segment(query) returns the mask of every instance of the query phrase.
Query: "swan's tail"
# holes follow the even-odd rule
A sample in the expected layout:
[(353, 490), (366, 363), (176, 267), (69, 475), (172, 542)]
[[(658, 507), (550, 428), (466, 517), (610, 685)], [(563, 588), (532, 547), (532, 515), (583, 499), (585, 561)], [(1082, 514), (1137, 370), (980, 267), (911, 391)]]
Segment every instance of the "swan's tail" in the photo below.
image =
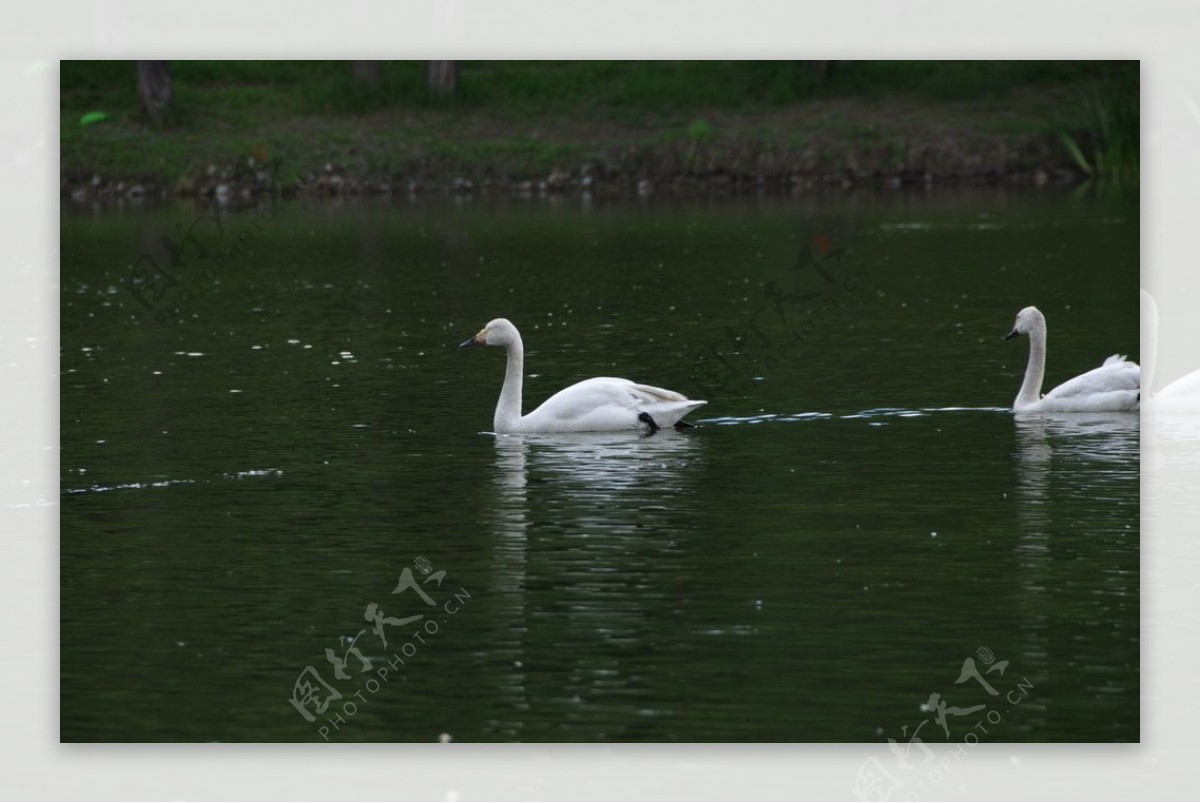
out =
[(686, 415), (707, 403), (703, 400), (692, 400), (684, 399), (680, 401), (661, 402), (644, 405), (641, 413), (649, 416), (653, 422), (652, 430), (659, 428), (678, 427), (681, 423), (684, 428), (694, 426), (682, 420)]

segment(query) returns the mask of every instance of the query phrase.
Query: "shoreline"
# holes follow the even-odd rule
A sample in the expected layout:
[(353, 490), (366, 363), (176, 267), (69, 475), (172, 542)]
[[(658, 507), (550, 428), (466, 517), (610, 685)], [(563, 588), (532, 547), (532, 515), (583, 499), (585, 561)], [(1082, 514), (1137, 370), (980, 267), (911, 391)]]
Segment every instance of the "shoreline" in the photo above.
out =
[[(178, 127), (156, 128), (128, 117), (83, 128), (65, 111), (60, 155), (60, 198), (79, 203), (139, 197), (249, 200), (272, 182), (303, 185), (302, 193), (311, 197), (595, 194), (622, 197), (656, 194), (681, 195), (811, 192), (831, 188), (967, 185), (1074, 186), (1090, 178), (1063, 144), (1063, 134), (1069, 127), (1033, 117), (1033, 111), (1054, 104), (1066, 105), (1063, 92), (1019, 92), (1005, 105), (951, 104), (936, 106), (902, 98), (876, 103), (852, 99), (813, 101), (770, 112), (738, 113), (713, 109), (646, 122), (594, 117), (515, 117), (490, 111), (385, 111), (352, 117), (292, 116), (233, 126), (218, 117)], [(1078, 147), (1091, 154), (1103, 144), (1092, 133), (1072, 127)]]
[[(829, 190), (886, 189), (980, 186), (1037, 187), (1073, 187), (1088, 181), (1089, 177), (1070, 166), (1047, 159), (1043, 165), (988, 164), (978, 157), (974, 164), (938, 169), (905, 166), (891, 169), (802, 169), (746, 170), (744, 165), (714, 162), (703, 173), (665, 169), (628, 171), (623, 165), (593, 161), (571, 169), (556, 167), (545, 173), (510, 176), (497, 175), (497, 169), (424, 171), (403, 175), (356, 175), (331, 164), (298, 172), (282, 186), (299, 197), (325, 199), (344, 197), (390, 197), (430, 198), (464, 196), (507, 196), (523, 198), (554, 196), (593, 196), (611, 198), (629, 198), (659, 195), (670, 197), (814, 194)], [(74, 170), (75, 178), (60, 178), (60, 200), (77, 204), (125, 200), (184, 200), (230, 202), (257, 200), (279, 191), (271, 163), (258, 164), (254, 157), (241, 157), (234, 165), (220, 168), (215, 165), (170, 184), (147, 176), (102, 175), (101, 171)], [(670, 165), (676, 154), (654, 154), (655, 160)], [(866, 157), (855, 162), (870, 164)]]

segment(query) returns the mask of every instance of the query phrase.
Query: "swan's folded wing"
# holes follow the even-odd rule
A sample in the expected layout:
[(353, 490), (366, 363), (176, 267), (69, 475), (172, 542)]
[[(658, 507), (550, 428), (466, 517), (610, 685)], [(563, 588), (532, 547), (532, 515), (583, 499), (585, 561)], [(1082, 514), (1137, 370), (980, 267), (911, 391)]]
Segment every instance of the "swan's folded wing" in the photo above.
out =
[(1046, 394), (1044, 398), (1064, 399), (1085, 396), (1098, 396), (1111, 393), (1140, 392), (1140, 368), (1136, 363), (1128, 362), (1120, 355), (1112, 355), (1099, 367), (1065, 382)]
[(523, 419), (524, 425), (531, 431), (598, 431), (641, 427), (640, 412), (648, 412), (659, 427), (670, 427), (689, 412), (706, 403), (699, 400), (690, 400), (676, 392), (612, 377), (596, 377), (575, 384), (556, 393)]
[(572, 399), (572, 407), (597, 406), (603, 403), (610, 403), (625, 407), (639, 407), (645, 405), (672, 402), (688, 401), (687, 397), (677, 392), (649, 385), (639, 384), (623, 378), (607, 377), (596, 377), (582, 381), (564, 389), (547, 400), (547, 404), (553, 401), (558, 404), (563, 396)]
[(677, 392), (665, 389), (647, 385), (634, 383), (630, 382), (630, 390), (641, 398), (644, 403), (651, 404), (663, 402), (671, 402), (688, 401), (687, 397)]
[(550, 397), (526, 417), (533, 419), (551, 419), (559, 422), (568, 421), (582, 422), (591, 418), (596, 411), (601, 409), (632, 410), (645, 404), (644, 399), (634, 391), (636, 385), (628, 380), (610, 377), (594, 377), (564, 388)]

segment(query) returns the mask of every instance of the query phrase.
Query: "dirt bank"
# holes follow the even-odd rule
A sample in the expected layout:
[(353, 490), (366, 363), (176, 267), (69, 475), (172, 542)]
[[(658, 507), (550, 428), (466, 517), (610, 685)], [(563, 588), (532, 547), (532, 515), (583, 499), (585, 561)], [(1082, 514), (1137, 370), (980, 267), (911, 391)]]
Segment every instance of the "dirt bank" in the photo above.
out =
[[(157, 130), (137, 122), (112, 122), (72, 131), (64, 110), (61, 197), (79, 203), (122, 198), (250, 198), (268, 191), (271, 184), (286, 183), (311, 196), (590, 193), (606, 195), (801, 192), (833, 187), (934, 185), (959, 183), (1072, 184), (1085, 178), (1062, 143), (1058, 128), (1045, 122), (1056, 98), (1044, 91), (1035, 95), (1017, 93), (1004, 107), (965, 104), (932, 106), (908, 101), (814, 101), (771, 114), (739, 115), (717, 112), (643, 122), (588, 121), (557, 118), (517, 119), (491, 114), (376, 114), (351, 118), (304, 117), (272, 120), (233, 128), (216, 123), (211, 130)], [(1091, 147), (1085, 134), (1080, 145)]]

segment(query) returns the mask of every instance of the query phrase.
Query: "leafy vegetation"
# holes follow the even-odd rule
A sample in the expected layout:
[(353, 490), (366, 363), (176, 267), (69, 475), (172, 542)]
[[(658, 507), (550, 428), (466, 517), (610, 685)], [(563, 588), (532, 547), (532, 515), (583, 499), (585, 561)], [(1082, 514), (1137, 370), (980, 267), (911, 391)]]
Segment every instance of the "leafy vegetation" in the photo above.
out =
[(1119, 183), (1138, 180), (1140, 169), (1140, 119), (1137, 84), (1126, 76), (1119, 76), (1083, 94), (1082, 103), (1088, 123), (1084, 130), (1073, 133), (1063, 130), (1060, 134), (1061, 141), (1078, 167), (1091, 178)]
[[(764, 61), (653, 61), (463, 62), (455, 94), (435, 97), (426, 89), (423, 61), (381, 62), (376, 83), (356, 79), (349, 62), (277, 61), (176, 61), (171, 64), (175, 100), (162, 127), (147, 126), (138, 106), (134, 63), (65, 61), (60, 71), (62, 172), (68, 180), (97, 173), (175, 185), (257, 147), (284, 159), (288, 170), (314, 170), (326, 164), (379, 176), (410, 174), (413, 169), (468, 169), (492, 174), (531, 175), (561, 162), (658, 145), (687, 149), (689, 164), (702, 152), (712, 155), (757, 148), (837, 159), (839, 149), (888, 150), (888, 165), (902, 163), (908, 140), (954, 131), (964, 143), (976, 135), (1017, 141), (1032, 136), (1048, 142), (1060, 160), (1094, 175), (1137, 176), (1138, 70), (1137, 62), (1065, 61), (853, 61), (832, 63)], [(108, 115), (104, 123), (80, 126), (81, 116), (97, 111)]]

